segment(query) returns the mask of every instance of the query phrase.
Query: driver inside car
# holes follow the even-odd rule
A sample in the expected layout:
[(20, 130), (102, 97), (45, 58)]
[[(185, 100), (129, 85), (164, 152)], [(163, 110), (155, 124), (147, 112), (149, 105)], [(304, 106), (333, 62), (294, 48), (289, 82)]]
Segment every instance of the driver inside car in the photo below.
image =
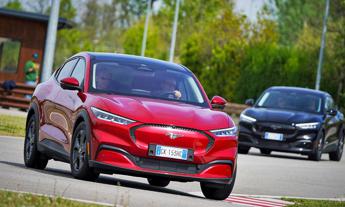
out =
[(165, 98), (174, 99), (180, 99), (182, 95), (180, 91), (175, 88), (177, 88), (177, 84), (175, 79), (171, 78), (165, 78), (160, 82), (160, 86), (158, 91), (157, 92), (158, 95)]

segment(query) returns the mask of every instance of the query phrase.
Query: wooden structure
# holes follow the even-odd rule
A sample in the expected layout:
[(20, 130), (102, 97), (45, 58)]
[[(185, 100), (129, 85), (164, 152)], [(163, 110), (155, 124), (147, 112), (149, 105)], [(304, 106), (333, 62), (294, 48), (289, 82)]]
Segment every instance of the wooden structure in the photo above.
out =
[[(38, 54), (38, 58), (35, 62), (42, 66), (49, 16), (33, 13), (0, 8), (0, 84), (6, 80), (12, 80), (16, 82), (17, 88), (13, 90), (11, 97), (5, 98), (6, 94), (4, 94), (2, 89), (0, 89), (0, 106), (9, 106), (23, 108), (25, 103), (27, 105), (28, 101), (24, 97), (25, 94), (32, 93), (34, 87), (27, 86), (24, 84), (25, 80), (24, 65), (29, 60), (33, 60), (33, 54)], [(67, 19), (60, 18), (58, 24), (58, 29), (71, 28), (71, 23), (66, 20)], [(42, 74), (41, 70), (38, 74)]]

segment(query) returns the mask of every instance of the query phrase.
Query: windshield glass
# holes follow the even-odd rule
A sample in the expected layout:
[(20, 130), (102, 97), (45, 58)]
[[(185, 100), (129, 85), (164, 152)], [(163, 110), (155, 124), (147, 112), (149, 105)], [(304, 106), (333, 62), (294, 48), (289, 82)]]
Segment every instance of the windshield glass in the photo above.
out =
[(257, 107), (275, 108), (280, 109), (292, 110), (296, 111), (300, 111), (312, 113), (322, 113), (322, 97), (312, 94), (304, 92), (288, 91), (284, 91), (272, 90), (264, 93), (258, 101), (257, 103)]
[(198, 85), (191, 74), (188, 72), (176, 69), (167, 68), (163, 68), (159, 65), (143, 63), (130, 63), (117, 61), (119, 62), (102, 62), (94, 63), (92, 68), (91, 91), (103, 93), (110, 93), (126, 95), (147, 97), (189, 103), (203, 106), (207, 106)]

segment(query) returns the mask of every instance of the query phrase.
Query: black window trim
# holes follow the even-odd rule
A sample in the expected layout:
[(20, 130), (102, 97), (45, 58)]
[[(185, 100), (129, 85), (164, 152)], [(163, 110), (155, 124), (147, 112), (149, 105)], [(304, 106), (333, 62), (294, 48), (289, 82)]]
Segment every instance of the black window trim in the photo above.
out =
[(84, 89), (84, 85), (86, 74), (86, 68), (87, 62), (85, 58), (81, 56), (79, 58), (79, 56), (77, 57), (78, 59), (72, 70), (72, 71), (69, 76), (70, 76), (70, 78), (73, 73), (77, 65), (81, 59), (83, 59), (85, 64), (84, 67), (84, 75), (82, 83), (80, 83), (80, 85), (83, 91)]
[(70, 77), (72, 73), (74, 70), (74, 69), (80, 58), (79, 56), (75, 56), (77, 57), (70, 58), (66, 60), (63, 64), (58, 70), (56, 73), (55, 78), (55, 79), (59, 84), (58, 77), (59, 76), (62, 69), (66, 64), (67, 63), (75, 59), (78, 59), (74, 65), (73, 64), (73, 69), (71, 71), (68, 76)]

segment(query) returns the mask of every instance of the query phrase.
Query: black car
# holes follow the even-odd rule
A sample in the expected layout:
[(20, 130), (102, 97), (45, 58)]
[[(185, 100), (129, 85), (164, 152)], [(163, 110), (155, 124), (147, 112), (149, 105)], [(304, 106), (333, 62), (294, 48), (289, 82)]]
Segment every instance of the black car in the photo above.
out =
[(322, 153), (329, 153), (329, 160), (340, 161), (342, 156), (344, 141), (344, 117), (342, 113), (336, 109), (332, 98), (328, 93), (320, 91), (302, 88), (292, 87), (271, 87), (264, 91), (254, 105), (254, 99), (247, 99), (246, 104), (252, 106), (241, 113), (239, 125), (239, 153), (247, 153), (251, 147), (259, 148), (262, 154), (269, 154), (273, 151), (277, 151), (299, 153), (304, 155), (308, 155), (309, 159), (319, 161), (321, 158)]

